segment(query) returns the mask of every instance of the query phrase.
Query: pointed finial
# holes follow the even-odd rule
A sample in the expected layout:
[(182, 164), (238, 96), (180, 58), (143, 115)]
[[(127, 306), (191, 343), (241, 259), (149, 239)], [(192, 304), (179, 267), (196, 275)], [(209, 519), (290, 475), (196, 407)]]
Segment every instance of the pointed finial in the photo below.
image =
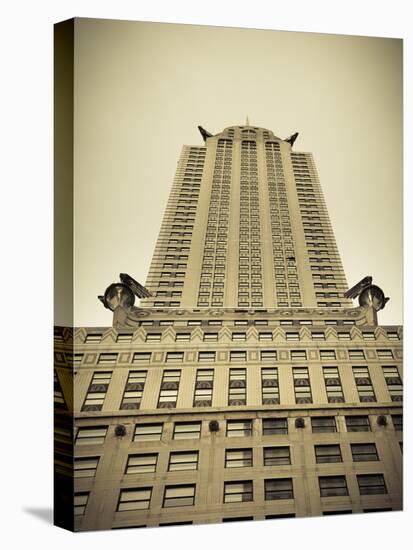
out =
[(246, 126), (250, 126), (249, 122), (249, 118), (247, 115), (246, 120)]

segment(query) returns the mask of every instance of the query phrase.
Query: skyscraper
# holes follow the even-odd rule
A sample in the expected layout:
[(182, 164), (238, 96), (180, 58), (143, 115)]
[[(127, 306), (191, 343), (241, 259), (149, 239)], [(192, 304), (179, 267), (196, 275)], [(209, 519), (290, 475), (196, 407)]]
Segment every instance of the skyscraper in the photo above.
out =
[(292, 147), (297, 135), (285, 140), (275, 137), (272, 131), (247, 125), (230, 127), (213, 137), (201, 127), (206, 146), (184, 146), (181, 155), (146, 285), (153, 295), (142, 304), (158, 307), (337, 307), (350, 306), (350, 302), (343, 297), (347, 285), (313, 159), (310, 153), (293, 152)]
[[(112, 327), (55, 328), (56, 486), (63, 487), (56, 504), (58, 510), (75, 509), (69, 527), (80, 530), (228, 521), (402, 509), (402, 328), (378, 325), (377, 316), (388, 300), (368, 276), (349, 291), (311, 154), (292, 151), (298, 134), (282, 141), (269, 130), (248, 125), (231, 127), (214, 136), (201, 127), (203, 146), (184, 146), (145, 287), (126, 274), (107, 288), (100, 301), (113, 313)], [(75, 415), (75, 433), (72, 428), (67, 409)], [(359, 306), (353, 308), (351, 298), (359, 299)], [(70, 449), (75, 437), (74, 462)]]

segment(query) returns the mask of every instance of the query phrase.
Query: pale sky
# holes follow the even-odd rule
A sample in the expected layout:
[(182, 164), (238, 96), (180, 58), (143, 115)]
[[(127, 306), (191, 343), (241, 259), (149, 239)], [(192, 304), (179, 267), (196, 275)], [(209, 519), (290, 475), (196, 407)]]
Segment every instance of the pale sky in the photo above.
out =
[(369, 274), (391, 300), (379, 315), (379, 324), (402, 324), (402, 40), (394, 39), (345, 36), (185, 25), (77, 19), (75, 30), (75, 321), (76, 326), (110, 326), (113, 315), (96, 299), (110, 283), (118, 281), (118, 274), (125, 271), (144, 285), (182, 145), (203, 145), (198, 123), (214, 134), (228, 126), (244, 124), (247, 114), (252, 125), (270, 129), (281, 139), (299, 131), (294, 150), (313, 153), (349, 286)]

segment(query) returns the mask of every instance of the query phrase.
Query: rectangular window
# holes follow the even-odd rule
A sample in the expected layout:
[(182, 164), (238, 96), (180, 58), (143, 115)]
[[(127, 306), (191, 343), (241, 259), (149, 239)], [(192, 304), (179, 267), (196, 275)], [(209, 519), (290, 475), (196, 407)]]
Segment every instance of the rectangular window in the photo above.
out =
[(288, 425), (287, 418), (269, 418), (267, 419), (263, 419), (263, 435), (274, 435), (278, 434), (280, 435), (284, 434), (288, 434)]
[(295, 399), (297, 404), (312, 403), (312, 397), (309, 376), (308, 367), (298, 367), (293, 369), (293, 379), (294, 383)]
[(290, 448), (287, 446), (283, 446), (281, 447), (264, 447), (263, 452), (264, 466), (291, 465)]
[(328, 402), (333, 403), (344, 402), (344, 396), (338, 369), (338, 367), (323, 367), (323, 374), (327, 396)]
[(186, 485), (166, 486), (164, 495), (163, 504), (163, 508), (171, 507), (175, 507), (190, 506), (194, 505), (195, 501), (195, 483), (190, 485)]
[(122, 489), (120, 492), (120, 496), (118, 504), (117, 511), (135, 511), (149, 509), (150, 503), (151, 498), (152, 488), (137, 488), (135, 489)]
[(134, 437), (133, 441), (154, 441), (161, 440), (163, 429), (163, 423), (152, 423), (150, 424), (136, 424), (135, 429)]
[(125, 474), (133, 474), (152, 473), (156, 471), (158, 455), (156, 452), (151, 454), (143, 454), (129, 455), (126, 467)]
[(252, 436), (252, 420), (249, 419), (245, 420), (227, 420), (227, 429), (226, 433), (227, 437), (237, 437)]
[(375, 333), (373, 332), (362, 332), (363, 339), (369, 341), (375, 341)]
[(334, 417), (311, 417), (312, 433), (330, 433), (337, 432), (336, 422)]
[(402, 382), (398, 370), (396, 366), (383, 366), (382, 369), (384, 377), (386, 381), (387, 387), (392, 401), (403, 401), (403, 391)]
[(97, 468), (99, 461), (99, 457), (82, 457), (80, 458), (76, 458), (74, 462), (74, 478), (95, 477)]
[(177, 342), (182, 341), (190, 341), (191, 337), (191, 333), (176, 333), (175, 339)]
[(233, 332), (232, 335), (232, 341), (245, 341), (246, 339), (246, 333), (244, 332)]
[(376, 399), (372, 383), (369, 374), (368, 367), (356, 366), (358, 367), (352, 367), (353, 373), (355, 380), (360, 401), (361, 402), (375, 402)]
[(82, 409), (82, 411), (99, 411), (102, 409), (112, 374), (111, 372), (95, 372), (88, 390)]
[(378, 358), (383, 359), (394, 359), (392, 350), (386, 349), (378, 349), (377, 352)]
[(133, 333), (118, 333), (116, 341), (118, 343), (132, 342)]
[(286, 340), (289, 341), (298, 341), (300, 340), (299, 333), (297, 332), (287, 332), (286, 335)]
[(351, 336), (350, 332), (337, 332), (338, 339), (340, 340), (344, 340), (348, 341), (351, 340)]
[(101, 364), (116, 364), (118, 356), (118, 354), (116, 353), (100, 353), (99, 356), (98, 363)]
[(225, 454), (225, 468), (249, 467), (253, 465), (253, 460), (252, 449), (226, 449)]
[(394, 426), (395, 431), (403, 431), (403, 416), (401, 415), (392, 415), (393, 426)]
[(262, 393), (262, 404), (279, 404), (280, 402), (279, 390), (278, 377), (278, 368), (262, 368), (261, 371)]
[(180, 382), (181, 372), (180, 370), (164, 370), (163, 375), (159, 397), (158, 402), (158, 408), (175, 408), (176, 406), (178, 395)]
[(74, 498), (74, 515), (76, 516), (80, 516), (84, 515), (88, 500), (89, 496), (89, 492), (83, 492), (79, 493), (75, 493)]
[(199, 455), (198, 451), (184, 451), (180, 452), (171, 452), (169, 459), (168, 471), (198, 470), (198, 463)]
[(214, 369), (198, 369), (196, 376), (194, 399), (194, 407), (198, 407), (211, 406), (212, 404), (213, 385), (214, 375)]
[(107, 433), (107, 427), (80, 427), (78, 430), (76, 440), (76, 445), (88, 445), (103, 444)]
[(247, 357), (246, 355), (246, 351), (230, 351), (230, 361), (233, 362), (245, 362)]
[(357, 475), (357, 479), (359, 488), (360, 495), (387, 494), (387, 491), (383, 474), (365, 474), (363, 475)]
[(262, 350), (260, 353), (260, 355), (261, 361), (266, 362), (272, 362), (277, 360), (277, 354), (276, 350)]
[(204, 351), (198, 353), (198, 362), (206, 362), (210, 363), (211, 362), (215, 362), (216, 352), (214, 351)]
[(184, 358), (184, 352), (167, 352), (166, 357), (166, 362), (173, 363), (179, 363), (183, 362)]
[(199, 439), (201, 434), (201, 422), (178, 422), (180, 423), (175, 423), (174, 428), (173, 439)]
[(390, 340), (398, 340), (400, 339), (398, 333), (394, 331), (388, 331), (387, 334), (387, 338)]
[(120, 408), (122, 410), (135, 409), (139, 409), (142, 397), (146, 379), (147, 371), (131, 371), (129, 374)]
[(370, 431), (370, 425), (368, 416), (346, 416), (345, 418), (347, 430), (349, 432), (359, 432)]
[(92, 334), (87, 334), (85, 341), (85, 343), (100, 343), (102, 338), (102, 334), (100, 333), (90, 333)]
[(224, 503), (228, 503), (247, 502), (253, 500), (253, 486), (252, 481), (235, 481), (231, 482), (224, 482)]
[(272, 332), (259, 332), (259, 340), (262, 341), (272, 341), (273, 337), (273, 336)]
[(334, 360), (336, 359), (336, 355), (335, 350), (320, 350), (320, 359), (323, 360)]
[(151, 359), (151, 352), (135, 352), (133, 355), (133, 362), (134, 364), (139, 363), (149, 363)]
[(230, 369), (229, 378), (229, 386), (228, 401), (228, 405), (246, 405), (246, 369)]
[(321, 341), (319, 340), (324, 341), (325, 339), (325, 333), (323, 332), (312, 332), (312, 339), (314, 340)]
[(345, 476), (324, 476), (319, 477), (320, 497), (340, 496), (344, 496), (348, 495), (348, 491)]
[(365, 359), (364, 351), (362, 350), (350, 350), (348, 352), (349, 354), (349, 358), (352, 359)]
[(329, 463), (342, 462), (342, 459), (340, 445), (336, 444), (331, 445), (315, 445), (315, 451), (316, 463)]
[(291, 350), (290, 354), (291, 358), (292, 361), (299, 360), (305, 360), (307, 359), (307, 355), (305, 350)]
[(54, 405), (56, 408), (60, 408), (65, 409), (66, 407), (67, 409), (62, 390), (57, 373), (58, 372), (54, 371)]
[(354, 462), (375, 461), (379, 460), (375, 443), (368, 444), (351, 444), (351, 449), (353, 460)]
[(203, 341), (218, 341), (218, 333), (204, 333)]
[(268, 479), (264, 480), (265, 496), (265, 500), (273, 500), (292, 499), (294, 498), (293, 491), (293, 483), (291, 478), (282, 478), (280, 479)]

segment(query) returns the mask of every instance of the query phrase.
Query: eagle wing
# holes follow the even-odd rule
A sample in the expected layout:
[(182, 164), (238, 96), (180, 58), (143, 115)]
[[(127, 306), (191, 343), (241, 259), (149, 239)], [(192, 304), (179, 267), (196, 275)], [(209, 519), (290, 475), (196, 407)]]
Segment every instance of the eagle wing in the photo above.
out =
[(354, 299), (358, 297), (364, 288), (365, 288), (370, 285), (371, 285), (372, 281), (373, 280), (371, 276), (366, 276), (359, 282), (354, 286), (347, 291), (344, 295), (345, 298), (349, 298)]

